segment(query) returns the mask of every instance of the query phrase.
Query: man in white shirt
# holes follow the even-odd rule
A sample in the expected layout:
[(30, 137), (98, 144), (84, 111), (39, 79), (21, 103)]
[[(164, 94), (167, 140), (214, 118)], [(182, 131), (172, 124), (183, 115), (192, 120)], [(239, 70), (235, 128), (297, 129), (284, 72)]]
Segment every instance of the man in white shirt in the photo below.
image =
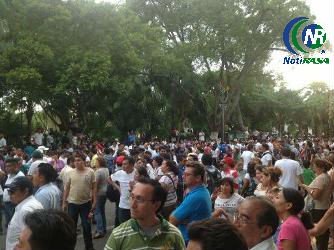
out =
[(272, 154), (269, 149), (269, 145), (265, 143), (263, 143), (261, 147), (261, 151), (263, 152), (261, 159), (262, 165), (267, 166), (273, 165), (272, 164)]
[(253, 151), (253, 146), (254, 148), (253, 143), (252, 145), (251, 143), (247, 145), (247, 150), (246, 150), (242, 153), (241, 158), (243, 162), (243, 171), (245, 175), (247, 171), (247, 167), (250, 161), (255, 157)]
[(46, 162), (43, 158), (43, 153), (41, 151), (37, 150), (35, 150), (32, 154), (32, 162), (28, 171), (27, 175), (31, 180), (33, 175), (36, 172), (37, 168), (40, 163), (46, 163)]
[(8, 226), (6, 241), (6, 250), (14, 250), (14, 248), (18, 242), (21, 231), (25, 228), (24, 222), (24, 218), (28, 213), (38, 209), (43, 209), (42, 204), (35, 199), (33, 195), (33, 187), (32, 183), (28, 178), (24, 176), (16, 177), (13, 182), (6, 187), (10, 196), (11, 202), (16, 205), (14, 215), (10, 222)]
[(36, 133), (32, 135), (32, 139), (33, 138), (36, 145), (39, 146), (43, 145), (43, 140), (44, 134), (43, 136), (43, 131), (40, 127), (39, 129), (37, 129)]
[(282, 159), (275, 162), (275, 167), (279, 167), (282, 171), (282, 175), (279, 182), (280, 185), (285, 188), (292, 188), (298, 190), (298, 183), (299, 181), (303, 183), (303, 180), (302, 175), (303, 171), (300, 165), (297, 161), (289, 159), (291, 152), (289, 148), (283, 148), (282, 151)]
[[(18, 158), (7, 158), (5, 162), (5, 169), (8, 176), (7, 181), (6, 179), (5, 185), (8, 185), (12, 183), (17, 177), (24, 176), (24, 174), (20, 171), (19, 170)], [(10, 221), (14, 214), (15, 205), (11, 202), (8, 192), (7, 188), (4, 188), (3, 197), (4, 210), (5, 220), (5, 226), (7, 227)]]
[[(134, 181), (134, 175), (135, 173), (134, 168), (135, 160), (131, 157), (126, 156), (128, 157), (125, 157), (122, 163), (122, 170), (120, 170), (116, 172), (110, 176), (112, 185), (120, 190), (120, 200), (119, 204), (118, 213), (119, 222), (122, 223), (130, 219), (131, 218), (130, 209), (130, 203), (129, 199), (130, 195), (129, 190), (129, 183), (133, 181)], [(116, 183), (114, 182), (119, 182), (119, 187)]]

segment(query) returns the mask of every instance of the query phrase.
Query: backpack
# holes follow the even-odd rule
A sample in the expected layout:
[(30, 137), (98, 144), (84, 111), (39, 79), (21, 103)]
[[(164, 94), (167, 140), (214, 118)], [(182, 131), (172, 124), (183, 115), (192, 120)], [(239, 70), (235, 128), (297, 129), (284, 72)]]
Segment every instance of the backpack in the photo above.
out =
[(119, 202), (120, 198), (120, 194), (119, 190), (113, 187), (113, 185), (108, 184), (107, 187), (106, 195), (107, 199), (111, 202)]

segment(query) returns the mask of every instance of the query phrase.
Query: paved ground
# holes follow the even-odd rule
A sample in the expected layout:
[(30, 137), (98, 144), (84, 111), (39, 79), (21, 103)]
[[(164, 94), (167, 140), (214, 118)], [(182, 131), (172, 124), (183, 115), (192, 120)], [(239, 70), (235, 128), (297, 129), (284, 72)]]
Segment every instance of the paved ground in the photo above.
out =
[[(108, 200), (106, 206), (107, 226), (107, 235), (103, 238), (95, 240), (93, 240), (94, 248), (97, 250), (103, 250), (106, 242), (112, 230), (114, 222), (115, 207), (114, 203), (110, 203)], [(85, 250), (83, 237), (81, 233), (78, 234), (77, 241), (76, 250)], [(5, 235), (0, 235), (0, 248), (1, 250), (5, 250), (5, 241), (6, 235), (4, 234)], [(93, 235), (95, 231), (95, 225), (93, 225), (92, 229)], [(79, 228), (81, 228), (80, 225)], [(82, 232), (82, 230), (79, 231)]]

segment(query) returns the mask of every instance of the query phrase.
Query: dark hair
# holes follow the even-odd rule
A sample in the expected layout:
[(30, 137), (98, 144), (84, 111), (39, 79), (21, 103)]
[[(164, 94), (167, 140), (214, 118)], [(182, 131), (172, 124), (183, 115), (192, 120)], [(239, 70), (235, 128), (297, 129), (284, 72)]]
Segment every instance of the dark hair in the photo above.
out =
[(135, 159), (134, 158), (130, 156), (126, 156), (123, 161), (126, 160), (127, 160), (130, 165), (134, 165), (135, 163)]
[(106, 167), (107, 167), (106, 161), (103, 157), (99, 156), (97, 159), (97, 161), (99, 165), (99, 167), (105, 168)]
[(19, 162), (19, 158), (15, 158), (9, 157), (11, 158), (7, 158), (5, 161), (6, 164), (17, 164)]
[(74, 158), (81, 158), (83, 162), (84, 161), (86, 160), (86, 157), (81, 151), (77, 151), (76, 153), (75, 151)]
[(160, 157), (164, 160), (171, 160), (171, 158), (170, 154), (166, 153), (160, 153)]
[(303, 196), (301, 195), (299, 191), (292, 188), (283, 188), (282, 193), (286, 202), (288, 202), (292, 204), (292, 206), (289, 211), (291, 215), (297, 215), (300, 213), (302, 212), (302, 215), (301, 218), (300, 218), (303, 224), (306, 229), (310, 229), (314, 227), (310, 214), (307, 212), (303, 212), (301, 211), (303, 211), (305, 204)]
[(263, 173), (266, 175), (269, 175), (272, 181), (276, 183), (278, 183), (281, 175), (282, 175), (282, 170), (280, 168), (276, 167), (267, 167), (263, 169)]
[(250, 176), (253, 177), (256, 175), (256, 169), (257, 163), (253, 161), (250, 161), (247, 166), (247, 174), (248, 172)]
[(149, 176), (146, 168), (142, 166), (141, 167), (137, 167), (136, 170), (138, 173), (140, 177), (144, 177), (149, 178)]
[(220, 186), (225, 183), (228, 183), (230, 185), (231, 189), (231, 194), (235, 193), (234, 192), (234, 180), (232, 178), (228, 177), (226, 177), (222, 178), (222, 179), (218, 181), (218, 186)]
[(111, 152), (110, 147), (109, 149), (108, 147), (104, 149), (104, 153), (106, 154), (110, 154)]
[(67, 159), (67, 165), (69, 165), (74, 162), (74, 157), (73, 156), (69, 156)]
[(303, 167), (307, 169), (310, 167), (310, 161), (308, 160), (303, 160)]
[(313, 164), (317, 167), (322, 169), (324, 171), (322, 172), (326, 172), (329, 171), (332, 167), (332, 163), (326, 160), (319, 159), (315, 159), (312, 161), (312, 165)]
[(166, 165), (168, 166), (169, 170), (173, 172), (175, 176), (177, 176), (179, 172), (179, 171), (176, 165), (173, 161), (169, 160), (165, 160)]
[(196, 241), (201, 243), (203, 250), (247, 250), (248, 248), (245, 239), (233, 224), (223, 219), (219, 218), (212, 218), (205, 220), (197, 221), (190, 224), (188, 231), (189, 236), (190, 240)]
[(157, 180), (155, 180), (148, 178), (142, 177), (136, 182), (139, 183), (140, 183), (152, 186), (153, 188), (152, 202), (161, 202), (161, 204), (156, 213), (158, 213), (163, 207), (167, 197), (167, 193), (165, 190)]
[(163, 161), (163, 158), (160, 156), (156, 156), (152, 159), (155, 160), (158, 164), (160, 167)]
[(266, 150), (269, 150), (269, 145), (266, 143), (262, 143), (262, 147)]
[(286, 148), (283, 148), (281, 152), (282, 156), (290, 158), (291, 154), (291, 150), (289, 148), (285, 147)]
[(261, 210), (259, 211), (258, 212), (256, 218), (258, 227), (261, 227), (267, 225), (271, 227), (272, 231), (271, 235), (274, 235), (279, 225), (279, 218), (275, 208), (272, 203), (267, 199), (269, 198), (252, 196), (251, 197), (247, 197), (246, 200), (257, 202), (261, 206)]
[(55, 210), (49, 209), (51, 210), (36, 210), (33, 212), (28, 214), (24, 219), (25, 224), (31, 231), (31, 235), (29, 239), (30, 244), (32, 249), (37, 250), (74, 250), (76, 243), (76, 227), (74, 221), (65, 213), (61, 211)]
[(251, 143), (247, 145), (247, 149), (248, 151), (252, 151), (254, 146), (253, 147), (253, 143), (252, 145)]
[(46, 184), (50, 183), (55, 181), (57, 177), (57, 173), (56, 171), (51, 164), (47, 163), (41, 163), (37, 166), (38, 170), (38, 173), (44, 177)]
[(211, 155), (209, 154), (203, 154), (202, 158), (201, 159), (202, 163), (206, 166), (210, 166), (212, 165), (213, 159)]
[(189, 161), (186, 163), (186, 167), (192, 168), (193, 170), (194, 177), (195, 176), (201, 176), (202, 181), (206, 180), (205, 179), (205, 168), (203, 164), (197, 161)]

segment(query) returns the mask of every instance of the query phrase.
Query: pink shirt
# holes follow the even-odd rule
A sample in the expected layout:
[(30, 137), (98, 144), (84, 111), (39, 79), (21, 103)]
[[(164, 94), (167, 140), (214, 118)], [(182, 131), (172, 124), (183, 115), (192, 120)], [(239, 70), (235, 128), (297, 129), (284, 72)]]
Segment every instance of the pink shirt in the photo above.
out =
[(296, 242), (296, 250), (310, 250), (311, 248), (311, 244), (307, 229), (304, 226), (299, 218), (295, 216), (291, 216), (285, 221), (284, 221), (279, 232), (277, 244), (278, 250), (283, 250), (282, 244), (282, 240), (291, 240)]

